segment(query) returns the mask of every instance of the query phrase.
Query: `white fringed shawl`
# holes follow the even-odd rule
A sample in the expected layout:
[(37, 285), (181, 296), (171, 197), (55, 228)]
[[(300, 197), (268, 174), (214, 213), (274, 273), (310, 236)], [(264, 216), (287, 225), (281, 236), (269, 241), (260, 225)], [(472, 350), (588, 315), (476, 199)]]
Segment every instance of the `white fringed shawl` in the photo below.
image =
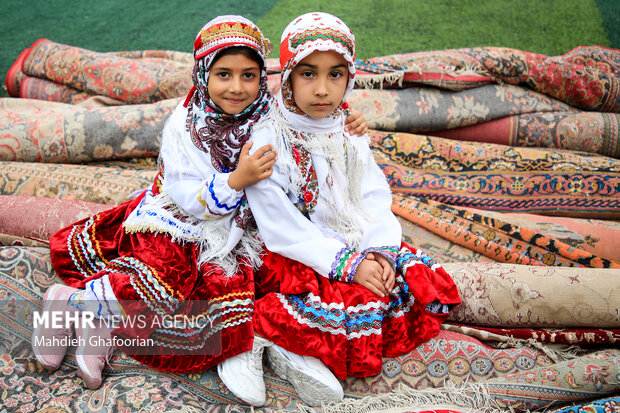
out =
[(355, 218), (356, 214), (369, 218), (362, 205), (361, 192), (361, 180), (364, 175), (364, 168), (367, 162), (361, 159), (356, 146), (350, 143), (348, 135), (344, 131), (344, 115), (315, 119), (286, 110), (282, 110), (283, 104), (281, 92), (275, 96), (276, 103), (267, 114), (253, 128), (257, 130), (269, 123), (275, 128), (275, 135), (282, 138), (275, 140), (279, 161), (288, 172), (289, 182), (289, 190), (299, 196), (305, 178), (295, 160), (292, 147), (305, 150), (312, 155), (323, 157), (328, 163), (333, 174), (334, 191), (339, 192), (343, 203), (338, 203), (318, 193), (322, 203), (328, 206), (329, 212), (327, 226), (345, 238), (346, 244), (355, 249), (359, 246), (363, 233), (359, 223)]

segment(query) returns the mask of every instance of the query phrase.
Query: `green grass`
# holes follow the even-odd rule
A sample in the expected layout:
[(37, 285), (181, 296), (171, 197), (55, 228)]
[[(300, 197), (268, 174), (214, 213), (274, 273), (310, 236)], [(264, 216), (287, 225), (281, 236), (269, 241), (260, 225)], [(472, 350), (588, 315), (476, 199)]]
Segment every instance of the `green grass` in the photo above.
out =
[(394, 53), (478, 46), (498, 46), (516, 48), (549, 55), (563, 54), (577, 46), (594, 44), (610, 46), (601, 19), (595, 0), (521, 0), (517, 1), (479, 0), (436, 0), (432, 2), (424, 0), (394, 0), (390, 1), (358, 0), (354, 2), (325, 0), (312, 0), (312, 6), (293, 0), (282, 0), (268, 13), (259, 20), (258, 24), (268, 37), (279, 41), (281, 32), (294, 17), (305, 12), (319, 10), (337, 15), (354, 31), (358, 45), (358, 58), (366, 58)]
[(0, 74), (2, 82), (0, 96), (7, 96), (4, 84), (7, 71), (21, 52), (39, 38), (47, 38), (56, 42), (100, 52), (113, 51), (158, 49), (191, 52), (196, 34), (207, 21), (221, 14), (241, 14), (257, 22), (278, 0), (134, 0), (107, 0), (103, 1), (85, 0), (56, 0), (52, 1), (32, 0), (2, 0), (2, 12), (0, 18), (1, 37), (0, 46)]
[(616, 0), (597, 0), (597, 3), (608, 38), (612, 47), (616, 48), (620, 48), (620, 1)]
[[(191, 52), (194, 36), (206, 21), (220, 14), (241, 14), (255, 21), (274, 43), (274, 57), (278, 56), (278, 47), (281, 31), (294, 17), (305, 12), (318, 10), (332, 13), (343, 19), (355, 33), (358, 43), (358, 59), (413, 51), (482, 46), (499, 46), (515, 48), (551, 55), (562, 54), (577, 46), (595, 44), (620, 48), (618, 23), (619, 7), (615, 0), (571, 0), (518, 1), (498, 0), (436, 0), (432, 2), (421, 0), (309, 0), (305, 2), (290, 0), (166, 0), (117, 0), (95, 1), (56, 0), (52, 2), (37, 0), (5, 0), (0, 17), (2, 36), (0, 44), (0, 74), (3, 85), (7, 71), (21, 52), (36, 40), (43, 37), (62, 43), (102, 52), (124, 50), (165, 49)], [(7, 96), (3, 86), (0, 96)]]

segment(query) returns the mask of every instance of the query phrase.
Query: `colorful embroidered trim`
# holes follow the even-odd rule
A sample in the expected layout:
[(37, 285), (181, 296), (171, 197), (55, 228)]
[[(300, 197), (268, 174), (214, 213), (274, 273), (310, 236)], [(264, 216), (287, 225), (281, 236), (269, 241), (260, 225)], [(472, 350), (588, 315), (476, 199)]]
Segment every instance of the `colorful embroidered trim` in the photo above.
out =
[(347, 336), (348, 339), (356, 338), (360, 338), (363, 336), (368, 336), (373, 334), (378, 335), (382, 334), (382, 325), (387, 307), (384, 303), (378, 301), (345, 309), (347, 318), (346, 322)]
[[(217, 327), (221, 330), (228, 327), (229, 324), (240, 318), (253, 315), (254, 298), (248, 298), (246, 299), (237, 299), (228, 301), (224, 301), (220, 304), (213, 304), (209, 306), (209, 310), (199, 315), (208, 317), (209, 323), (199, 325), (195, 328), (189, 329), (157, 329), (156, 331), (160, 333), (170, 334), (176, 336), (188, 338), (201, 333), (206, 328), (209, 330)], [(221, 321), (216, 322), (218, 319)]]
[(177, 337), (173, 335), (167, 330), (157, 330), (149, 337), (156, 346), (178, 350), (184, 350), (191, 351), (193, 355), (200, 354), (200, 351), (207, 350), (207, 354), (212, 353), (214, 349), (212, 349), (213, 343), (209, 342), (215, 335), (224, 329), (237, 326), (252, 321), (253, 317), (251, 315), (244, 317), (242, 315), (229, 319), (227, 323), (219, 325), (207, 330), (207, 332), (198, 336), (193, 340), (187, 337)]
[[(101, 299), (100, 299), (95, 291), (94, 286), (95, 282), (91, 283), (90, 284), (90, 290), (93, 295), (97, 298), (98, 305), (98, 308), (96, 313), (96, 317), (101, 319), (104, 315), (102, 309), (103, 311), (103, 306), (101, 303)], [(102, 282), (102, 289), (104, 288)], [(109, 307), (109, 304), (107, 304), (107, 307)], [(99, 280), (101, 281), (101, 277)], [(89, 285), (87, 282), (87, 286)]]
[(254, 292), (243, 291), (245, 292), (232, 293), (209, 300), (207, 310), (195, 316), (205, 316), (210, 321), (189, 329), (185, 324), (181, 327), (173, 325), (166, 326), (170, 328), (158, 328), (150, 338), (159, 346), (172, 349), (187, 350), (194, 352), (208, 349), (214, 344), (208, 340), (222, 330), (253, 321), (254, 301)]
[[(178, 298), (174, 297), (172, 288), (163, 281), (159, 276), (157, 271), (150, 266), (132, 257), (125, 256), (117, 258), (111, 261), (109, 266), (111, 270), (116, 266), (117, 270), (130, 274), (130, 282), (134, 289), (151, 310), (156, 313), (162, 315), (166, 315), (174, 312), (179, 305), (179, 301), (185, 298), (181, 296)], [(164, 310), (163, 304), (166, 308)]]
[(198, 34), (194, 42), (195, 58), (198, 59), (214, 50), (225, 46), (229, 44), (234, 45), (242, 44), (254, 48), (264, 56), (270, 52), (272, 47), (269, 41), (252, 22), (239, 16), (221, 16), (207, 23)]
[(342, 304), (326, 304), (318, 297), (310, 293), (306, 295), (289, 295), (277, 294), (280, 301), (289, 314), (300, 324), (334, 335), (346, 335), (347, 339), (352, 339), (375, 334), (380, 335), (382, 331), (382, 323), (388, 307), (385, 303), (378, 301), (352, 307), (344, 308)]
[(406, 248), (400, 250), (397, 261), (397, 268), (403, 273), (407, 272), (407, 268), (418, 263), (421, 263), (434, 270), (440, 266), (431, 257), (427, 255), (422, 251), (416, 250), (412, 251)]
[(76, 268), (80, 273), (86, 277), (93, 275), (104, 269), (107, 263), (102, 254), (98, 243), (95, 236), (96, 230), (96, 222), (99, 215), (94, 215), (87, 220), (82, 227), (76, 225), (72, 227), (71, 231), (67, 239), (67, 249)]
[[(183, 222), (180, 215), (175, 215), (164, 207), (157, 207), (153, 208), (152, 203), (154, 197), (151, 189), (149, 187), (140, 203), (131, 213), (128, 218), (124, 221), (123, 226), (126, 232), (143, 232), (150, 231), (155, 233), (162, 232), (169, 234), (174, 238), (178, 238), (190, 242), (195, 242), (200, 239), (200, 235), (199, 231), (191, 225)], [(170, 200), (171, 204), (174, 201)], [(162, 196), (163, 194), (157, 195)]]
[(85, 294), (85, 290), (79, 290), (73, 293), (72, 293), (67, 302), (68, 305), (82, 312), (86, 310), (84, 303), (85, 303), (84, 294)]
[(336, 43), (342, 44), (347, 50), (351, 56), (354, 56), (354, 43), (344, 33), (325, 27), (321, 27), (295, 34), (289, 38), (290, 46), (290, 50), (294, 51), (298, 47), (309, 41), (320, 40), (330, 40)]
[[(318, 201), (319, 193), (318, 181), (314, 167), (312, 163), (310, 153), (306, 149), (293, 146), (292, 149), (293, 156), (303, 178), (303, 184), (300, 186), (298, 203), (296, 205), (302, 214), (308, 217), (309, 215), (313, 214)], [(295, 133), (303, 139), (303, 135), (296, 132)]]
[(347, 282), (348, 283), (352, 283), (357, 268), (364, 258), (362, 254), (356, 252), (348, 247), (344, 247), (337, 253), (334, 261), (332, 264), (331, 270), (328, 276), (330, 280)]
[(381, 247), (374, 247), (368, 248), (362, 251), (362, 255), (365, 257), (370, 253), (377, 253), (383, 256), (389, 261), (393, 268), (397, 267), (396, 266), (396, 261), (398, 254), (399, 250), (398, 246), (385, 246)]
[(202, 191), (206, 188), (202, 187), (198, 194), (198, 202), (207, 210), (210, 215), (206, 213), (202, 214), (203, 218), (208, 219), (217, 219), (221, 217), (221, 215), (216, 213), (211, 209), (206, 201), (202, 195)]
[(388, 316), (392, 318), (398, 318), (404, 316), (412, 307), (415, 302), (415, 298), (411, 292), (405, 278), (398, 271), (396, 274), (396, 281), (395, 286), (390, 296), (390, 300), (388, 312)]

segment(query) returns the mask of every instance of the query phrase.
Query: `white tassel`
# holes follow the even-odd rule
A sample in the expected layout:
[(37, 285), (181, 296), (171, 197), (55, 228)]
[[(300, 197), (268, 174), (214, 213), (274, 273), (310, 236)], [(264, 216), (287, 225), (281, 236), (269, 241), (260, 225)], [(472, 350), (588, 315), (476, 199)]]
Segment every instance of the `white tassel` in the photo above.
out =
[(186, 213), (164, 192), (152, 197), (152, 193), (149, 189), (142, 204), (137, 207), (122, 224), (126, 232), (151, 232), (155, 234), (164, 233), (171, 237), (172, 241), (182, 245), (188, 242), (197, 244), (199, 248), (199, 266), (205, 263), (212, 263), (220, 266), (228, 277), (232, 277), (239, 272), (239, 263), (242, 259), (254, 268), (258, 268), (262, 263), (261, 254), (263, 250), (263, 244), (257, 237), (255, 232), (246, 230), (235, 248), (231, 251), (227, 246), (230, 229), (226, 219), (204, 220)]
[(485, 76), (494, 79), (500, 83), (503, 83), (480, 64), (475, 65), (469, 64), (462, 67), (457, 67), (453, 65), (447, 65), (441, 62), (435, 62), (431, 60), (420, 65), (412, 62), (406, 63), (407, 70), (400, 70), (378, 74), (357, 74), (355, 82), (357, 87), (363, 89), (383, 89), (384, 84), (391, 85), (397, 85), (398, 88), (402, 88), (405, 74), (416, 72), (420, 74), (429, 73), (438, 73), (453, 77), (472, 75)]
[(402, 88), (404, 77), (406, 73), (405, 71), (396, 71), (383, 74), (361, 75), (356, 75), (355, 83), (359, 88), (364, 89), (377, 89), (375, 88), (383, 89), (384, 83), (386, 83), (389, 85), (397, 84), (399, 88)]

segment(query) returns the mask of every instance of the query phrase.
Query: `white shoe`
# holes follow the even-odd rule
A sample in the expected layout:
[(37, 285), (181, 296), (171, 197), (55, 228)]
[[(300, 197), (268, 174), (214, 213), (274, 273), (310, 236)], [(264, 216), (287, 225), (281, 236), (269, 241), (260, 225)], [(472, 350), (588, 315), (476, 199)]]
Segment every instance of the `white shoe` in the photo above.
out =
[(322, 403), (337, 402), (342, 400), (344, 396), (342, 385), (329, 369), (318, 358), (307, 356), (301, 356), (286, 350), (278, 345), (273, 344), (267, 350), (267, 357), (275, 373), (281, 378), (290, 382), (294, 387), (299, 396), (304, 402), (313, 407), (322, 405)]
[(240, 399), (250, 405), (259, 407), (264, 405), (266, 401), (266, 388), (264, 383), (262, 358), (265, 347), (272, 345), (271, 342), (261, 337), (255, 336), (252, 350), (233, 357), (224, 361), (217, 366), (218, 375), (228, 389)]

